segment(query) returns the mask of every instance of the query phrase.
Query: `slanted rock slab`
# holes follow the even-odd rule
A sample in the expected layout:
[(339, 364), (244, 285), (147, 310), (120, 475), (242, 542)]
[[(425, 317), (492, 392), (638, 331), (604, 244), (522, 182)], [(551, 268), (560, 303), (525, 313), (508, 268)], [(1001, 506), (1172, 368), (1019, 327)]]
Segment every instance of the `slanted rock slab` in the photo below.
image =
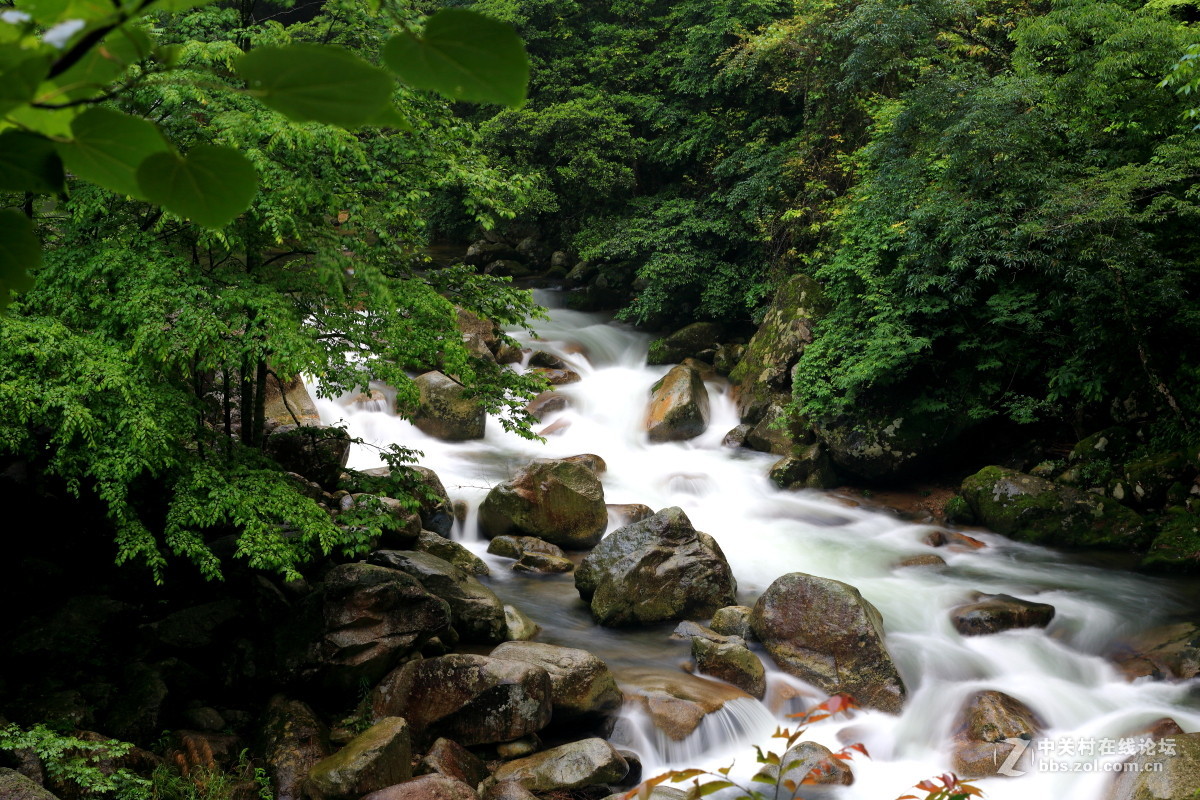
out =
[(654, 386), (645, 424), (651, 442), (683, 441), (698, 436), (706, 430), (710, 414), (709, 395), (698, 370), (681, 365), (673, 368)]
[(411, 776), (411, 749), (408, 726), (404, 718), (388, 717), (378, 721), (368, 730), (356, 737), (340, 750), (314, 765), (308, 774), (311, 786), (323, 800), (355, 800), (365, 794), (408, 780)]
[(578, 550), (593, 548), (604, 534), (608, 520), (602, 486), (593, 469), (581, 462), (561, 460), (537, 460), (519, 471), (513, 479), (496, 485), (480, 505), (479, 522), (482, 532), (489, 538), (505, 535), (527, 535), (537, 537), (564, 548)]
[(591, 738), (553, 748), (534, 755), (509, 762), (499, 768), (494, 775), (498, 782), (513, 781), (534, 792), (574, 789), (614, 783), (625, 777), (629, 767), (618, 752), (604, 739)]

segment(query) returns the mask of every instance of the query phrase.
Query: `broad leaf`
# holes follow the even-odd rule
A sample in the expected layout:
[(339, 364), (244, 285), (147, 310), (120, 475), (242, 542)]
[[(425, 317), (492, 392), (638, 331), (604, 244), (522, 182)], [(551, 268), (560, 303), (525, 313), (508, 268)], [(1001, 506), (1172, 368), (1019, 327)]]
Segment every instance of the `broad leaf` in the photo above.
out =
[[(149, 34), (136, 26), (126, 25), (113, 32), (98, 45), (90, 50), (78, 63), (54, 79), (55, 83), (66, 97), (73, 100), (91, 96), (106, 88), (125, 73), (128, 67), (149, 58), (154, 48)], [(52, 98), (50, 102), (57, 102), (59, 98)]]
[(49, 71), (50, 59), (46, 56), (38, 55), (17, 60), (10, 64), (0, 63), (0, 115), (31, 102), (39, 85)]
[(284, 47), (270, 46), (255, 48), (237, 62), (237, 72), (250, 89), (263, 103), (295, 120), (322, 122), (350, 128), (366, 124), (384, 111), (395, 87), (394, 80), (383, 70), (373, 66), (340, 47), (311, 44), (295, 44)]
[(442, 9), (430, 18), (421, 37), (406, 32), (395, 36), (384, 45), (383, 58), (388, 65), (411, 87), (436, 91), (452, 99), (515, 106), (520, 106), (525, 102), (529, 75), (529, 62), (522, 41), (512, 26), (465, 9)]
[(65, 179), (62, 162), (53, 143), (44, 137), (16, 130), (7, 130), (0, 134), (0, 190), (48, 194), (63, 192)]
[(257, 175), (251, 163), (238, 152), (230, 148), (207, 145), (196, 145), (185, 158), (171, 152), (158, 153), (146, 158), (137, 171), (138, 180), (146, 198), (180, 216), (186, 217), (205, 227), (216, 229), (227, 225), (249, 206), (257, 190)]
[(27, 270), (40, 266), (42, 257), (40, 243), (35, 235), (31, 221), (18, 212), (11, 210), (0, 210), (0, 310), (10, 302), (10, 292), (27, 290), (32, 284), (32, 279)]
[(58, 147), (66, 168), (79, 177), (120, 194), (146, 199), (139, 185), (137, 173), (139, 165), (152, 155), (169, 151), (169, 146), (157, 127), (148, 121), (103, 108), (92, 108), (74, 119), (71, 125), (73, 140)]

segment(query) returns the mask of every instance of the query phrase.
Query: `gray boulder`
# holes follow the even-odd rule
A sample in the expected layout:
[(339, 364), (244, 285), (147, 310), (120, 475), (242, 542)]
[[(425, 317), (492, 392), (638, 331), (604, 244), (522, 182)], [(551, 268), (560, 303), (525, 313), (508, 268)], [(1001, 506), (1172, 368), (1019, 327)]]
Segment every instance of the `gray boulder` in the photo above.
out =
[(619, 753), (604, 739), (593, 738), (574, 742), (506, 763), (496, 771), (495, 776), (498, 782), (513, 781), (534, 792), (561, 791), (615, 783), (624, 778), (628, 770), (628, 765)]
[[(970, 696), (959, 711), (952, 747), (953, 766), (957, 773), (968, 778), (979, 778), (998, 774), (999, 765), (1004, 764), (1015, 745), (1005, 740), (1018, 738), (1030, 741), (1041, 733), (1043, 726), (1035, 713), (1019, 700), (998, 691), (979, 691)], [(1017, 769), (1027, 769), (1024, 765)]]
[(951, 619), (956, 629), (963, 635), (983, 635), (1016, 628), (1033, 627), (1045, 628), (1056, 614), (1052, 605), (1027, 601), (1003, 594), (993, 595), (977, 593), (971, 602), (958, 606), (951, 610)]
[(604, 534), (608, 520), (602, 486), (594, 471), (583, 463), (563, 460), (537, 460), (519, 471), (513, 479), (496, 485), (480, 505), (479, 522), (482, 532), (489, 538), (505, 535), (524, 534), (537, 537), (567, 549), (587, 549), (595, 546)]
[(444, 600), (450, 606), (453, 626), (463, 641), (479, 643), (497, 643), (505, 640), (507, 632), (503, 604), (494, 592), (481, 584), (473, 575), (442, 559), (427, 553), (406, 551), (375, 551), (369, 557), (370, 563), (403, 572), (417, 579), (426, 590)]
[(622, 707), (623, 697), (614, 677), (604, 662), (594, 655), (584, 650), (532, 642), (507, 642), (492, 650), (491, 657), (525, 662), (546, 670), (551, 679), (553, 704), (553, 719), (555, 723), (566, 722), (577, 726), (580, 719), (593, 721), (616, 713)]

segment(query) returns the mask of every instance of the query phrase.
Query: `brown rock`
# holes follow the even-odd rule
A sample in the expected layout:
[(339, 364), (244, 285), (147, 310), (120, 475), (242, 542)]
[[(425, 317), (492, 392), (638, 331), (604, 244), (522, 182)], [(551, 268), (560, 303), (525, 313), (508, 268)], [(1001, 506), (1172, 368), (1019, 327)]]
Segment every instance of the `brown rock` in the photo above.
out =
[(520, 661), (542, 668), (549, 674), (552, 688), (554, 722), (572, 721), (581, 718), (596, 718), (612, 715), (621, 709), (622, 695), (614, 677), (604, 662), (594, 655), (584, 650), (532, 642), (508, 642), (498, 646), (491, 653), (491, 657)]
[(539, 422), (552, 413), (563, 410), (568, 407), (569, 402), (565, 395), (560, 394), (552, 390), (548, 390), (539, 394), (527, 404), (526, 411)]
[(959, 712), (953, 742), (953, 767), (961, 777), (976, 778), (995, 775), (1015, 746), (1004, 740), (1015, 738), (1033, 740), (1042, 731), (1043, 725), (1034, 712), (1023, 703), (999, 691), (979, 691), (969, 697)]
[(566, 369), (539, 368), (530, 369), (531, 373), (546, 380), (550, 385), (554, 386), (565, 385), (579, 382), (582, 377), (572, 370)]
[(642, 705), (657, 729), (676, 741), (682, 741), (692, 734), (705, 716), (721, 709), (729, 700), (751, 697), (746, 692), (730, 685), (672, 670), (644, 668), (621, 671), (618, 677), (627, 698)]
[(408, 726), (403, 718), (388, 717), (380, 720), (337, 752), (314, 765), (309, 772), (310, 789), (324, 800), (350, 799), (408, 780), (411, 776), (411, 752)]
[(967, 636), (989, 634), (1016, 628), (1033, 627), (1045, 627), (1054, 618), (1055, 610), (1052, 605), (1027, 601), (1003, 594), (996, 595), (976, 594), (972, 602), (955, 607), (950, 613), (953, 624), (960, 634)]
[(276, 800), (304, 800), (303, 788), (312, 767), (331, 754), (327, 729), (308, 705), (276, 694), (269, 703), (263, 728), (263, 736), (265, 741), (264, 756), (276, 790)]
[(365, 796), (361, 800), (479, 800), (474, 788), (466, 783), (440, 774), (429, 774), (375, 791)]
[(462, 782), (471, 787), (477, 786), (489, 776), (487, 768), (479, 758), (454, 741), (444, 738), (439, 738), (433, 744), (426, 755), (421, 759), (420, 766), (422, 771), (428, 773), (437, 773), (451, 779)]
[(692, 368), (680, 365), (672, 368), (662, 380), (655, 384), (646, 418), (646, 428), (651, 442), (677, 441), (690, 439), (700, 435), (706, 430), (710, 414), (708, 393), (699, 372)]
[(507, 762), (494, 773), (498, 782), (513, 781), (534, 792), (574, 789), (607, 784), (621, 780), (629, 770), (626, 762), (608, 742), (599, 738), (591, 738), (556, 747), (528, 757)]
[(943, 566), (947, 563), (942, 557), (935, 554), (923, 554), (904, 559), (896, 564), (897, 568), (919, 567), (926, 566)]
[(619, 526), (623, 526), (638, 522), (653, 516), (654, 512), (649, 506), (642, 504), (607, 504), (607, 511), (616, 518)]

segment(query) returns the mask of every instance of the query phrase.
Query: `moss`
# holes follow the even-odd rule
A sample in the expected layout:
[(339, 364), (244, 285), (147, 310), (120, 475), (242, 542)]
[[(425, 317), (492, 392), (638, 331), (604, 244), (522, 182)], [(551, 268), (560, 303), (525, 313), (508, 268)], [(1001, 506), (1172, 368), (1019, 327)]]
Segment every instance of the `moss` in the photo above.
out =
[(1001, 533), (1026, 541), (1054, 546), (1135, 549), (1146, 543), (1148, 531), (1139, 515), (1111, 499), (997, 466), (989, 466), (963, 481), (961, 493), (979, 523)]
[(1159, 531), (1140, 565), (1144, 569), (1152, 571), (1196, 573), (1200, 573), (1200, 514), (1192, 513), (1185, 508), (1175, 507), (1168, 510), (1161, 523)]
[(971, 525), (969, 524), (975, 524), (976, 520), (974, 513), (969, 504), (961, 495), (955, 495), (948, 500), (945, 506), (945, 515), (946, 521), (950, 523)]

